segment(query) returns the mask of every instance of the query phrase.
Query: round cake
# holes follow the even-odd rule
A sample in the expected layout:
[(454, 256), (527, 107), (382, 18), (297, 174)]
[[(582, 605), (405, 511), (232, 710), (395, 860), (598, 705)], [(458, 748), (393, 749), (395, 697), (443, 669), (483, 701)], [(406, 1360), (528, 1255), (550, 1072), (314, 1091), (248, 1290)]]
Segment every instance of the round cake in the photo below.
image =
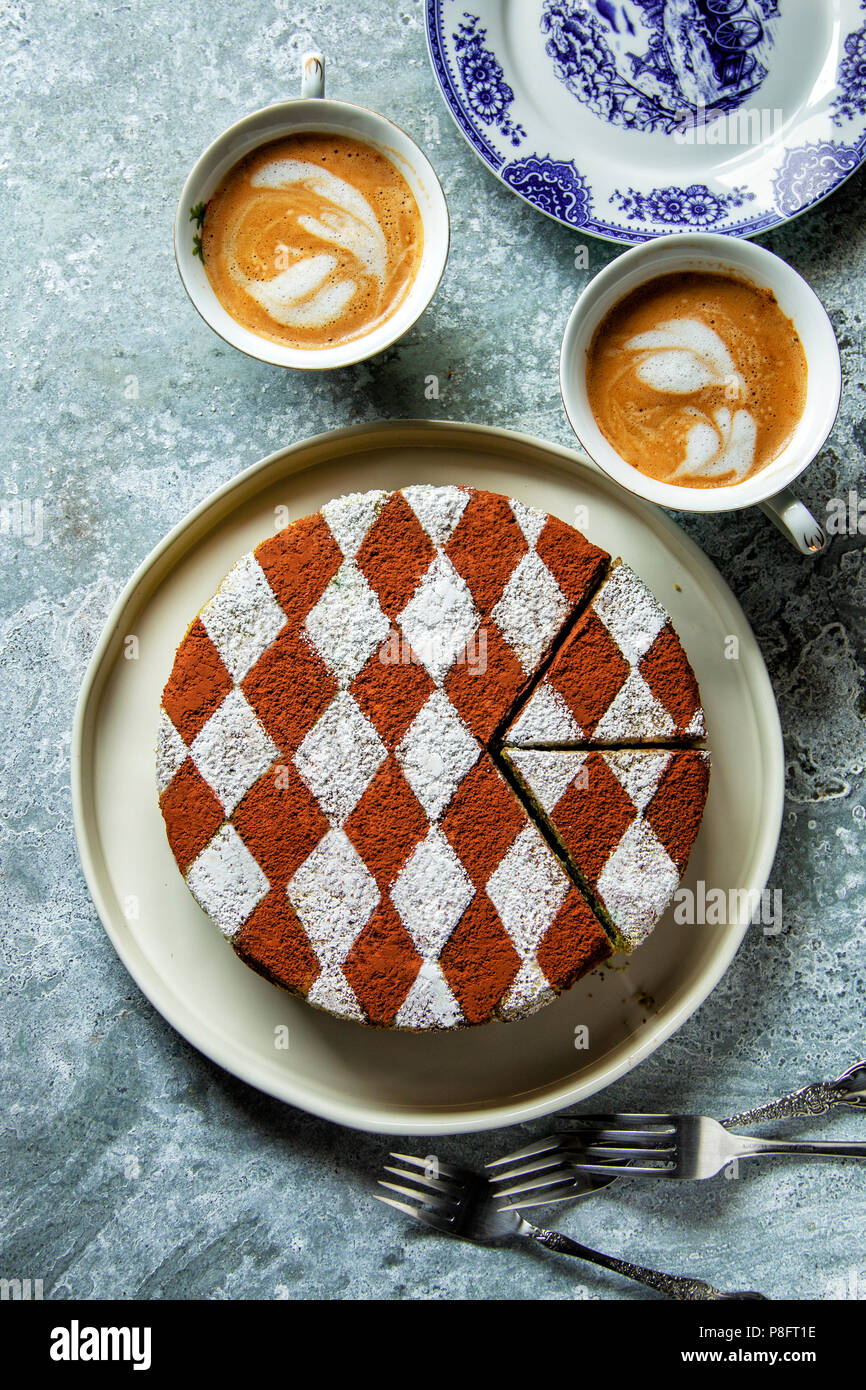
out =
[(163, 693), (157, 751), (157, 786), (169, 844), (188, 887), (245, 963), (278, 985), (342, 1019), (418, 1031), (448, 1029), (529, 1016), (611, 955), (641, 943), (667, 906), (685, 868), (706, 800), (708, 765), (698, 684), (666, 612), (638, 577), (565, 523), (510, 498), (464, 486), (418, 486), (343, 496), (267, 539), (235, 565), (184, 635)]

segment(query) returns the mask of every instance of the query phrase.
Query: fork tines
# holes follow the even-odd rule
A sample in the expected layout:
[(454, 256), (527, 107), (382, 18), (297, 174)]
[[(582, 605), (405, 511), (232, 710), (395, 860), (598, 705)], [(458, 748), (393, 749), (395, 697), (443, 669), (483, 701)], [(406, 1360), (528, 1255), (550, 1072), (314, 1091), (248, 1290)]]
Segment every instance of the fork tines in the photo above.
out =
[(433, 1175), (433, 1166), (425, 1159), (392, 1152), (389, 1156), (413, 1167), (409, 1169), (386, 1164), (385, 1171), (403, 1180), (401, 1184), (379, 1179), (377, 1185), (411, 1201), (398, 1200), (378, 1192), (372, 1193), (376, 1199), (438, 1231), (446, 1231), (454, 1225), (459, 1203), (459, 1170), (437, 1160), (435, 1170), (438, 1176)]
[(612, 1174), (655, 1175), (670, 1170), (677, 1155), (675, 1117), (668, 1115), (611, 1114), (607, 1115), (570, 1117), (575, 1121), (574, 1128), (542, 1138), (487, 1165), (492, 1170), (491, 1179), (502, 1197), (532, 1196), (535, 1203), (567, 1200), (576, 1170), (582, 1175), (608, 1176)]

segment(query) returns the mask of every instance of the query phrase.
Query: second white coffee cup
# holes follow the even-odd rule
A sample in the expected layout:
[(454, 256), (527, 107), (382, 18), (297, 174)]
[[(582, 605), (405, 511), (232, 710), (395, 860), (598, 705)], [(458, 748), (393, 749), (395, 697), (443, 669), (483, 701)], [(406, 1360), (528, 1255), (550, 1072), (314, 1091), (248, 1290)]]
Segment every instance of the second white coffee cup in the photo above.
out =
[[(593, 461), (625, 488), (665, 508), (695, 512), (723, 512), (758, 504), (803, 553), (815, 553), (824, 547), (824, 532), (808, 510), (789, 489), (789, 484), (811, 463), (826, 441), (836, 419), (841, 393), (841, 364), (835, 334), (821, 302), (804, 279), (785, 261), (753, 242), (709, 233), (680, 233), (651, 240), (620, 255), (595, 276), (577, 300), (564, 332), (560, 362), (560, 383), (564, 406), (574, 432)], [(595, 331), (611, 308), (632, 291), (660, 275), (697, 270), (735, 275), (772, 292), (783, 313), (793, 322), (803, 346), (809, 372), (805, 410), (789, 442), (774, 460), (751, 476), (733, 485), (695, 488), (656, 480), (625, 461), (605, 438), (590, 408), (586, 383), (587, 359)]]

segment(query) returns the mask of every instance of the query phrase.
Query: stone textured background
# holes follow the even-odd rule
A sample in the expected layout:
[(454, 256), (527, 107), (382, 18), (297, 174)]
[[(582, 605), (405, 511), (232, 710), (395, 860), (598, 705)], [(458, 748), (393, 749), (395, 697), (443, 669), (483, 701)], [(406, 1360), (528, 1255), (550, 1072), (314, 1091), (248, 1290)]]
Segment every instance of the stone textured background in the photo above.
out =
[[(526, 1250), (480, 1252), (409, 1227), (368, 1195), (388, 1142), (346, 1131), (265, 1098), (215, 1067), (184, 1043), (141, 996), (110, 947), (83, 884), (73, 839), (68, 780), (69, 735), (78, 685), (111, 603), (135, 566), (188, 509), (240, 469), (280, 446), (333, 426), (385, 417), (436, 416), (512, 426), (568, 446), (573, 441), (558, 398), (556, 367), (562, 324), (588, 273), (574, 269), (575, 236), (527, 208), (485, 171), (452, 125), (428, 69), (421, 3), (168, 3), (38, 5), (10, 0), (3, 7), (2, 235), (4, 352), (2, 496), (44, 502), (42, 545), (0, 534), (2, 655), (2, 1186), (0, 1276), (43, 1278), (46, 1297), (476, 1297), (631, 1298), (641, 1291), (576, 1263)], [(864, 537), (839, 537), (817, 562), (800, 558), (757, 512), (683, 523), (723, 571), (754, 625), (778, 695), (787, 742), (789, 803), (772, 885), (784, 891), (786, 931), (773, 939), (751, 933), (721, 986), (678, 1036), (604, 1097), (610, 1109), (682, 1108), (719, 1114), (839, 1069), (864, 1052)], [(379, 359), (335, 374), (295, 374), (252, 362), (220, 343), (191, 310), (175, 273), (171, 234), (175, 201), (191, 162), (221, 129), (247, 111), (297, 92), (300, 53), (318, 43), (329, 57), (329, 93), (376, 107), (399, 120), (430, 154), (448, 196), (454, 231), (448, 271), (432, 307), (403, 343)], [(863, 1169), (781, 1163), (731, 1181), (676, 1187), (634, 1184), (557, 1215), (560, 1226), (601, 1248), (779, 1296), (840, 1297), (853, 1269), (865, 1296)], [(841, 342), (846, 387), (840, 421), (800, 489), (818, 515), (852, 487), (866, 495), (863, 174), (820, 208), (762, 240), (806, 275), (826, 304)], [(439, 1141), (441, 1155), (481, 1161), (538, 1128)], [(820, 1126), (838, 1137), (864, 1132), (850, 1113)], [(591, 274), (617, 252), (589, 238)], [(443, 383), (439, 401), (424, 400), (428, 372)]]

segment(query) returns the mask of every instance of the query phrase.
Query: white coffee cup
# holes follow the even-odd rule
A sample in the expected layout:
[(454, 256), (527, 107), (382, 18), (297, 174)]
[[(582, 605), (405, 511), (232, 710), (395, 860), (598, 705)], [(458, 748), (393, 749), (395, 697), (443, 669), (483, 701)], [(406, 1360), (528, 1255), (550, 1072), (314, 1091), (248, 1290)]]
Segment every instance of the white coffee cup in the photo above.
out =
[[(695, 512), (724, 512), (758, 504), (803, 553), (814, 554), (827, 544), (823, 529), (788, 486), (807, 467), (823, 446), (835, 422), (841, 395), (841, 363), (835, 334), (822, 304), (806, 281), (782, 259), (755, 243), (710, 233), (683, 233), (657, 238), (623, 253), (596, 275), (577, 300), (564, 332), (560, 362), (560, 383), (564, 406), (573, 430), (592, 460), (625, 488), (665, 508)], [(776, 459), (750, 477), (727, 486), (691, 487), (660, 481), (646, 475), (622, 458), (603, 435), (590, 407), (586, 384), (588, 353), (596, 329), (613, 306), (637, 287), (659, 276), (684, 271), (724, 272), (772, 291), (783, 313), (792, 320), (803, 345), (808, 371), (806, 406), (791, 438)]]
[[(195, 308), (212, 329), (228, 343), (258, 360), (281, 366), (310, 370), (331, 369), (356, 363), (380, 353), (404, 335), (426, 309), (440, 282), (448, 256), (450, 231), (446, 199), (434, 170), (422, 151), (402, 129), (380, 114), (356, 105), (324, 98), (324, 57), (312, 52), (302, 59), (302, 97), (258, 110), (225, 130), (200, 156), (185, 183), (177, 209), (174, 232), (175, 255), (182, 282)], [(415, 277), (398, 309), (380, 324), (351, 341), (325, 348), (298, 348), (276, 343), (244, 327), (227, 312), (214, 293), (196, 248), (197, 227), (192, 210), (207, 203), (231, 168), (249, 153), (267, 142), (306, 131), (340, 135), (364, 142), (388, 158), (406, 180), (416, 200), (423, 226), (423, 253)]]

